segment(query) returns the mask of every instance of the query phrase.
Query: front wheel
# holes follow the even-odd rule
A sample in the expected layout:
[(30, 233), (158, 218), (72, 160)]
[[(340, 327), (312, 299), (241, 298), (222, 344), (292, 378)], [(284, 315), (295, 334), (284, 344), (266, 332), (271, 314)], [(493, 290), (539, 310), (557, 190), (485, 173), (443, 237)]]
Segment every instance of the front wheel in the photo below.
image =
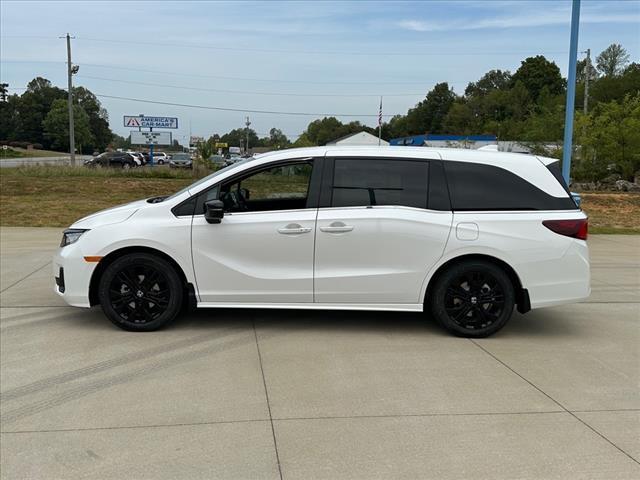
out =
[(489, 336), (501, 329), (511, 317), (515, 303), (515, 297), (514, 288), (507, 274), (498, 266), (490, 262), (479, 260), (457, 263), (440, 275), (430, 298), (432, 314), (439, 323), (448, 330), (459, 336), (477, 338)]
[(183, 298), (183, 285), (175, 269), (166, 261), (153, 255), (142, 253), (134, 253), (118, 258), (106, 268), (99, 282), (99, 298), (103, 311), (112, 323), (125, 330), (134, 331), (151, 331), (156, 330), (172, 321), (180, 311)]
[(164, 165), (164, 160), (159, 160), (157, 161), (158, 165)]

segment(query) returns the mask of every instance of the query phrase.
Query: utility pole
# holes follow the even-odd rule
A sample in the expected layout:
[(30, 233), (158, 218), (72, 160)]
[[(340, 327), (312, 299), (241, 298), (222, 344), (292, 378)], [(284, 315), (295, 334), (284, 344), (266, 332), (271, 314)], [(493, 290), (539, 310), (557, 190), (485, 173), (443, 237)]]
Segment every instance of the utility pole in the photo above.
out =
[(68, 32), (66, 35), (68, 76), (68, 100), (69, 122), (69, 131), (70, 153), (71, 165), (76, 166), (75, 149), (74, 121), (73, 108), (72, 79), (72, 77), (74, 68), (71, 61), (71, 41), (70, 43), (71, 38)]
[(586, 58), (585, 71), (586, 69), (585, 78), (584, 103), (584, 114), (587, 115), (588, 111), (588, 104), (589, 86), (591, 67), (590, 53), (590, 49), (587, 49), (585, 53), (586, 53)]
[(248, 116), (247, 115), (245, 124), (246, 126), (246, 138), (245, 149), (245, 153), (248, 154), (249, 150), (249, 127), (251, 124), (251, 123)]

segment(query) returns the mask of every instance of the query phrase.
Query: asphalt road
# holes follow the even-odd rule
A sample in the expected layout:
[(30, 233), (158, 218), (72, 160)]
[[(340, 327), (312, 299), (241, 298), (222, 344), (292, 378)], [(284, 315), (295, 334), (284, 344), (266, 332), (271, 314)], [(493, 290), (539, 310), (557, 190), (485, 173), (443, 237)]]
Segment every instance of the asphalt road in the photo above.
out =
[(516, 315), (504, 330), (490, 339), (472, 340), (449, 337), (420, 314), (277, 311), (208, 310), (190, 314), (165, 331), (143, 334), (124, 333), (109, 324), (98, 309), (84, 310), (67, 307), (52, 292), (50, 256), (60, 238), (58, 229), (1, 229), (0, 358), (1, 478), (71, 479), (176, 478), (343, 479), (437, 478), (640, 479), (640, 236), (591, 236), (593, 293), (588, 302)]

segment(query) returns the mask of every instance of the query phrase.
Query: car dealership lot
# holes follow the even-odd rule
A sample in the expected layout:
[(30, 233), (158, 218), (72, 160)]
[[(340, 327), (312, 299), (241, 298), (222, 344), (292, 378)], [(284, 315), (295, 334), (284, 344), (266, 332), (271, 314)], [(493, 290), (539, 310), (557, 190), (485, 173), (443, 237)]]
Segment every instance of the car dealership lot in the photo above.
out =
[(59, 240), (61, 229), (2, 228), (1, 235), (1, 470), (2, 478), (469, 478), (639, 478), (640, 470), (640, 236), (592, 236), (589, 240), (592, 258), (592, 296), (584, 303), (514, 315), (510, 325), (490, 339), (472, 340), (450, 337), (419, 314), (368, 312), (322, 312), (262, 310), (205, 310), (187, 315), (165, 331), (141, 334), (123, 332), (110, 324), (100, 311), (69, 308), (53, 293), (50, 258)]

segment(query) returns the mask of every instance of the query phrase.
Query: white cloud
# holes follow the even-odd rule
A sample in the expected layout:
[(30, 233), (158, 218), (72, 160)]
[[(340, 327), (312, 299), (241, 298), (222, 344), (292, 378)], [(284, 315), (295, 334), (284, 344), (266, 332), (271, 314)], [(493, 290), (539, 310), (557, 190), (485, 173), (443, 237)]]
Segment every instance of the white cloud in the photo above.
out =
[[(486, 16), (482, 18), (470, 17), (453, 21), (445, 20), (440, 21), (408, 19), (399, 21), (395, 24), (405, 30), (420, 32), (431, 32), (461, 30), (528, 28), (544, 27), (560, 25), (569, 25), (571, 13), (570, 8), (552, 8), (542, 11), (538, 8), (530, 10), (519, 8), (517, 12), (511, 15), (493, 16)], [(580, 24), (640, 24), (640, 9), (624, 12), (603, 13), (598, 5), (598, 9), (591, 8), (581, 10)]]

